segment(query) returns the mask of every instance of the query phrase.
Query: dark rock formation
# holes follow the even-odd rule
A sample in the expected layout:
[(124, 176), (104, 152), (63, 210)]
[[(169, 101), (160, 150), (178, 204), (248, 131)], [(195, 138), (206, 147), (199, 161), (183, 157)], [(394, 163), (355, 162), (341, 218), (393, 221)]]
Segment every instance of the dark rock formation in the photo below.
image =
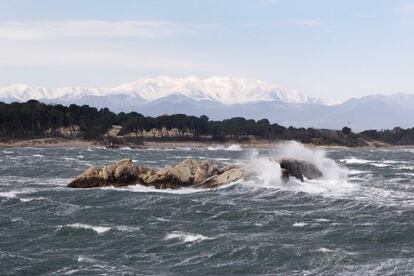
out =
[(322, 172), (314, 165), (308, 162), (298, 160), (290, 159), (283, 159), (279, 161), (282, 171), (282, 178), (286, 181), (288, 180), (290, 176), (291, 176), (295, 177), (303, 182), (305, 177), (308, 179), (312, 179), (319, 178), (323, 176)]

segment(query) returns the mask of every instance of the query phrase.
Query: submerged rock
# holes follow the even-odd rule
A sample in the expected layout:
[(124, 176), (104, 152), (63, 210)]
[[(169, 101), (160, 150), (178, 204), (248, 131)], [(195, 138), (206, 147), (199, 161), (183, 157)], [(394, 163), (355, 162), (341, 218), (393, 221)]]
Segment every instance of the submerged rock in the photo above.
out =
[(204, 161), (187, 159), (174, 166), (167, 166), (157, 170), (142, 166), (135, 166), (131, 159), (125, 159), (101, 168), (92, 167), (88, 169), (69, 184), (68, 186), (74, 188), (87, 188), (111, 186), (119, 187), (129, 185), (142, 184), (140, 185), (151, 186), (161, 189), (169, 188), (174, 189), (191, 186), (205, 188), (218, 187), (243, 178), (245, 174), (243, 169), (239, 167), (227, 167), (219, 169), (218, 166), (211, 161)]
[(290, 176), (291, 176), (295, 177), (303, 182), (305, 177), (308, 179), (314, 179), (319, 178), (323, 176), (322, 172), (314, 165), (308, 162), (292, 159), (283, 159), (279, 161), (282, 171), (282, 178), (286, 181), (288, 180)]

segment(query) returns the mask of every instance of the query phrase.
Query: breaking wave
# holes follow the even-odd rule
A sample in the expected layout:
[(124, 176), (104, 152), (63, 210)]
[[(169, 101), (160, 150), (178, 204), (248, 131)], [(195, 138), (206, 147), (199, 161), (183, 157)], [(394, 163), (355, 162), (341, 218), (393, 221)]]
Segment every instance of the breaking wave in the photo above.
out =
[(228, 146), (218, 145), (220, 146), (209, 146), (207, 149), (211, 151), (241, 151), (243, 150), (241, 146), (237, 144), (232, 144)]
[[(257, 151), (252, 151), (250, 155), (247, 167), (251, 172), (257, 175), (257, 181), (253, 182), (247, 182), (247, 184), (265, 187), (275, 188), (300, 192), (323, 194), (340, 194), (352, 191), (356, 185), (348, 182), (348, 176), (349, 172), (347, 169), (340, 166), (333, 160), (327, 157), (325, 150), (319, 149), (309, 148), (298, 142), (291, 141), (279, 144), (271, 151), (271, 155), (262, 155)], [(323, 173), (323, 177), (319, 179), (310, 180), (306, 179), (303, 183), (291, 177), (288, 183), (284, 183), (281, 178), (281, 169), (277, 161), (284, 158), (291, 159), (295, 159), (308, 162), (312, 164)]]
[(185, 232), (176, 231), (166, 235), (165, 240), (177, 239), (185, 243), (198, 242), (202, 242), (200, 241), (211, 239), (211, 238), (204, 236), (200, 234), (187, 233)]

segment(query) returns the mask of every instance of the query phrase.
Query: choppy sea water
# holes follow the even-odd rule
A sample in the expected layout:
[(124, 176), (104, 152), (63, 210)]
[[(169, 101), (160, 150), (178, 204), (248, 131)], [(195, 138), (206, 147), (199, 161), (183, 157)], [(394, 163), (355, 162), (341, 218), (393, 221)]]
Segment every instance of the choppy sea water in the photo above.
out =
[[(306, 150), (299, 145), (290, 145), (285, 152), (280, 148), (269, 150), (241, 150), (238, 146), (201, 149), (182, 148), (161, 150), (101, 149), (56, 149), (14, 148), (0, 149), (0, 274), (25, 275), (53, 274), (58, 275), (122, 274), (185, 275), (263, 275), (405, 275), (414, 273), (414, 149), (333, 149), (326, 152)], [(255, 180), (237, 182), (215, 190), (195, 190), (163, 191), (135, 186), (124, 188), (70, 189), (65, 186), (86, 168), (93, 165), (105, 165), (122, 158), (132, 158), (135, 162), (156, 167), (176, 163), (187, 158), (210, 159), (222, 164), (244, 164), (259, 172)], [(282, 184), (278, 180), (278, 173), (269, 165), (268, 158), (279, 158), (281, 154), (303, 155), (326, 167), (327, 179)]]

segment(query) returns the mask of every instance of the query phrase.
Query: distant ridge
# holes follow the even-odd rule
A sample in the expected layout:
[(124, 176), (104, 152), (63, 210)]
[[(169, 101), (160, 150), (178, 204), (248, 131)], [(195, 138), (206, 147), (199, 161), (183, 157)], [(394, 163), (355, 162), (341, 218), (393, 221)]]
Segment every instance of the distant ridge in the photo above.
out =
[(36, 87), (20, 84), (0, 88), (0, 101), (8, 103), (15, 101), (24, 102), (30, 99), (35, 99), (42, 102), (68, 105), (74, 103), (80, 105), (85, 104), (99, 108), (107, 107), (116, 112), (125, 112), (134, 111), (151, 116), (157, 116), (165, 113), (169, 114), (180, 113), (196, 115), (206, 115), (213, 119), (221, 120), (227, 118), (240, 116), (247, 118), (258, 119), (267, 118), (271, 122), (287, 126), (325, 128), (339, 129), (348, 125), (356, 131), (370, 129), (388, 129), (397, 126), (408, 128), (414, 127), (414, 95), (408, 94), (396, 94), (388, 96), (380, 95), (373, 95), (360, 98), (354, 98), (342, 103), (335, 103), (310, 97), (296, 91), (285, 88), (277, 84), (251, 79), (223, 77), (199, 78), (194, 77), (184, 78), (158, 77), (156, 78), (146, 78), (112, 87), (95, 88), (75, 87), (54, 88)]
[(64, 101), (81, 99), (87, 97), (105, 97), (117, 95), (123, 95), (130, 98), (149, 102), (172, 96), (179, 96), (188, 98), (192, 100), (199, 101), (206, 100), (226, 105), (243, 104), (255, 102), (269, 102), (276, 101), (286, 103), (312, 103), (325, 104), (324, 100), (309, 97), (294, 90), (287, 89), (275, 83), (269, 83), (253, 79), (234, 78), (226, 77), (214, 77), (202, 79), (194, 77), (184, 78), (174, 78), (162, 76), (162, 77), (140, 79), (134, 82), (125, 83), (115, 87), (97, 88), (70, 87), (58, 88), (54, 89), (42, 87), (33, 87), (22, 84), (13, 85), (0, 88), (0, 99), (11, 101), (26, 101), (30, 99), (43, 100), (54, 100)]

